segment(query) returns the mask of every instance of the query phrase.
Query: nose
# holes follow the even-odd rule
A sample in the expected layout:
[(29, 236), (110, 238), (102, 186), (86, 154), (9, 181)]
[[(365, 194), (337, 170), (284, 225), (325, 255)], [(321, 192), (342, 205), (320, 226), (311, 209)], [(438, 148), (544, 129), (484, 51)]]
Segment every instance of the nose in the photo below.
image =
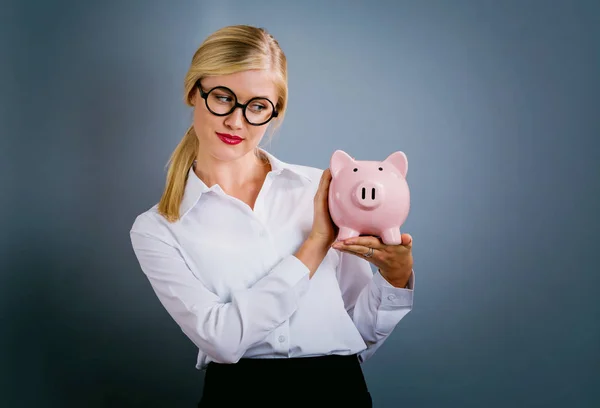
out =
[(225, 117), (225, 122), (224, 122), (229, 128), (234, 129), (241, 129), (242, 127), (243, 122), (244, 118), (242, 109), (240, 108), (236, 108), (233, 112)]
[(362, 181), (357, 184), (355, 188), (353, 197), (356, 204), (364, 209), (368, 210), (372, 210), (380, 206), (383, 201), (384, 197), (384, 190), (381, 184), (375, 182), (369, 181)]

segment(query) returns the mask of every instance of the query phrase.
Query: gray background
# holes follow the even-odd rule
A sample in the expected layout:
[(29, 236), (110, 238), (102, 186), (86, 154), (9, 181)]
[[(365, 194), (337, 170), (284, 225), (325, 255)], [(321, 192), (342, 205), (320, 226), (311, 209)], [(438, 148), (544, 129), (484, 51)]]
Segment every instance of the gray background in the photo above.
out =
[[(191, 111), (183, 105), (183, 77), (195, 49), (207, 34), (224, 25), (242, 23), (264, 26), (278, 38), (289, 59), (290, 102), (287, 120), (268, 148), (283, 160), (324, 168), (334, 149), (343, 149), (358, 158), (379, 159), (398, 149), (408, 155), (413, 207), (403, 231), (413, 233), (417, 280), (414, 309), (364, 368), (376, 407), (600, 407), (600, 328), (598, 232), (600, 135), (600, 6), (594, 1), (336, 1), (310, 2), (220, 1), (96, 1), (8, 1), (0, 11), (1, 90), (0, 297), (0, 407), (192, 407), (201, 393), (202, 375), (194, 369), (196, 351), (158, 303), (131, 250), (128, 232), (135, 216), (158, 201), (164, 182), (166, 160), (191, 121)], [(310, 377), (289, 384), (300, 392), (310, 392)]]

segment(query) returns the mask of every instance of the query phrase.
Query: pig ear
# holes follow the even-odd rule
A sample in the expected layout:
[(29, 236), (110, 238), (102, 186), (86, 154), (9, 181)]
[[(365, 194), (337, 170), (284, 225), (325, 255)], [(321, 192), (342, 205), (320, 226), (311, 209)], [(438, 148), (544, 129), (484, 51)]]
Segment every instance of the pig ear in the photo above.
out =
[(336, 150), (333, 154), (330, 161), (330, 168), (332, 176), (335, 177), (340, 170), (345, 167), (354, 163), (354, 159), (342, 150)]
[(403, 177), (406, 177), (408, 166), (407, 156), (402, 151), (398, 151), (393, 153), (386, 158), (383, 163), (388, 163), (393, 165), (400, 172)]

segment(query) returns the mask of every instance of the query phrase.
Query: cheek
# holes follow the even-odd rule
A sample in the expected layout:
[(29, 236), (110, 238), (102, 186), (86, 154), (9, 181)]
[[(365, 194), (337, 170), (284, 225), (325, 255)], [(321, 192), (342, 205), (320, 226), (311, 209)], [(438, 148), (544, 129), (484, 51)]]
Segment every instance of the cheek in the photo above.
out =
[(256, 127), (254, 126), (248, 126), (248, 134), (249, 134), (251, 138), (255, 140), (260, 139), (264, 136), (266, 132), (267, 126)]
[(215, 127), (213, 122), (217, 119), (214, 115), (212, 115), (201, 106), (194, 109), (193, 117), (194, 125), (197, 134), (205, 133), (211, 129)]
[(203, 107), (204, 106), (196, 106), (195, 108), (194, 106), (194, 111), (193, 116), (196, 123), (205, 121), (206, 119), (206, 113), (207, 113)]

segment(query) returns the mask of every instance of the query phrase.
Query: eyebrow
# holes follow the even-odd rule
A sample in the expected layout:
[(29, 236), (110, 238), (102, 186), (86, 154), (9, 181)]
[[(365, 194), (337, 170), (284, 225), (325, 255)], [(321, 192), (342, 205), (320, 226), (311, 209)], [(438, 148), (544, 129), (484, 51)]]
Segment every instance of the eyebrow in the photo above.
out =
[[(224, 87), (230, 90), (238, 97), (239, 94), (232, 89), (228, 86), (222, 84), (218, 84), (210, 87), (206, 87), (206, 86), (201, 84), (200, 80), (197, 80), (197, 85), (201, 86), (204, 92), (207, 92), (214, 88), (219, 87)], [(249, 98), (245, 101), (247, 102), (252, 99), (257, 98), (262, 98), (270, 100), (272, 102), (274, 102), (274, 99), (271, 99), (269, 96), (265, 95), (256, 95)], [(277, 99), (277, 96), (275, 96), (275, 99)]]
[[(257, 98), (262, 98), (271, 100), (272, 99), (268, 96), (262, 95), (256, 95), (246, 99), (246, 102), (252, 99)], [(229, 89), (238, 97), (239, 94), (232, 89), (228, 87), (227, 88)]]

